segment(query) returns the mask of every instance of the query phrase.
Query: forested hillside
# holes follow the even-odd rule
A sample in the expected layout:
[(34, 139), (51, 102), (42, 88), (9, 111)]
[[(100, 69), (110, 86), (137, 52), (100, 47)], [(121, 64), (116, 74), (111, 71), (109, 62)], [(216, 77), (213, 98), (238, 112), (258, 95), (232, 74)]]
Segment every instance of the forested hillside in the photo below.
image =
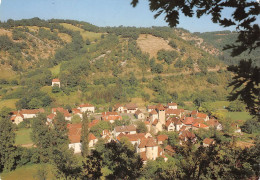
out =
[[(220, 49), (220, 45), (215, 47), (208, 51), (188, 39), (183, 38), (180, 34), (190, 34), (182, 29), (174, 29), (166, 27), (137, 28), (133, 27), (98, 27), (88, 23), (69, 20), (50, 20), (46, 21), (36, 18), (32, 19), (15, 21), (11, 20), (0, 23), (0, 57), (1, 61), (0, 86), (0, 106), (5, 105), (14, 109), (18, 108), (35, 108), (55, 106), (74, 106), (82, 102), (90, 102), (96, 105), (103, 105), (110, 106), (118, 102), (135, 102), (142, 106), (152, 102), (165, 102), (176, 101), (182, 106), (197, 105), (203, 102), (207, 102), (226, 99), (230, 89), (226, 87), (232, 76), (225, 68), (226, 64), (218, 59), (218, 54), (211, 53), (216, 49)], [(61, 82), (61, 89), (50, 87), (52, 78), (59, 78)], [(205, 38), (206, 44), (211, 42)], [(220, 57), (223, 52), (219, 50)]]
[(238, 62), (242, 59), (246, 59), (251, 58), (253, 61), (255, 65), (260, 66), (260, 58), (259, 56), (260, 52), (259, 48), (255, 50), (250, 53), (247, 51), (238, 56), (234, 57), (230, 56), (231, 52), (231, 50), (227, 50), (223, 51), (223, 48), (227, 45), (236, 44), (237, 36), (238, 38), (238, 34), (237, 32), (225, 31), (217, 31), (215, 32), (196, 33), (192, 33), (195, 35), (203, 39), (204, 40), (204, 44), (208, 44), (213, 46), (218, 49), (221, 53), (218, 55), (219, 59), (223, 61), (228, 64), (238, 64)]

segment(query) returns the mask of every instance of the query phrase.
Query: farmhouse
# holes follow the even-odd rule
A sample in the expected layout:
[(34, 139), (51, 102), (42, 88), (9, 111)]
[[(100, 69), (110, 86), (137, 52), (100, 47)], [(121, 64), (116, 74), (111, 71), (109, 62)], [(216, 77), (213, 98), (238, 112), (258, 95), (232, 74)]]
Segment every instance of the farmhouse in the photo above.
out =
[(24, 118), (23, 114), (19, 111), (15, 111), (11, 113), (13, 114), (12, 115), (11, 118), (10, 118), (13, 123), (18, 125), (18, 124), (24, 120)]
[(94, 113), (95, 109), (96, 108), (92, 105), (87, 103), (85, 104), (79, 105), (78, 110), (79, 108), (82, 113), (86, 112), (90, 112)]
[(134, 116), (138, 119), (145, 119), (145, 117), (144, 113), (143, 113), (139, 110), (137, 110), (134, 115), (136, 115)]
[(120, 133), (125, 134), (136, 134), (136, 127), (134, 125), (130, 125), (128, 126), (119, 126), (115, 127), (113, 133), (116, 138)]
[(125, 113), (130, 113), (134, 114), (138, 109), (137, 105), (135, 104), (126, 104), (125, 107)]
[(53, 79), (52, 82), (52, 88), (54, 86), (58, 86), (60, 89), (61, 84), (59, 79)]
[(167, 104), (169, 109), (177, 109), (177, 103), (171, 103), (173, 102)]
[(31, 109), (33, 110), (29, 109), (23, 109), (19, 112), (23, 115), (24, 119), (28, 119), (33, 118), (37, 116), (37, 114), (46, 112), (43, 110), (45, 109)]

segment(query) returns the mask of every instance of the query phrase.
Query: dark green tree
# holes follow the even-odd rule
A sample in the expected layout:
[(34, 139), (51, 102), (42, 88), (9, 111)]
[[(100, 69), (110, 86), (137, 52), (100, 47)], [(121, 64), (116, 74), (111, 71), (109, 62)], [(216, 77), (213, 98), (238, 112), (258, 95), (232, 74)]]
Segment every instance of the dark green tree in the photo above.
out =
[(89, 142), (88, 138), (89, 134), (89, 121), (87, 116), (87, 112), (86, 111), (83, 115), (82, 123), (81, 138), (81, 152), (83, 157), (86, 158), (88, 156), (89, 150)]
[[(10, 120), (10, 116), (2, 114), (0, 115), (3, 117), (0, 117), (0, 153), (0, 172), (5, 171), (9, 171), (14, 169), (15, 167), (15, 158), (16, 154), (15, 151), (16, 149), (14, 145), (15, 141), (15, 134), (13, 125), (11, 121)], [(1, 114), (3, 111), (4, 110), (1, 110)]]
[(51, 130), (46, 124), (46, 120), (47, 118), (45, 114), (40, 114), (35, 118), (33, 119), (32, 124), (32, 131), (31, 136), (34, 144), (37, 148), (37, 151), (39, 155), (41, 163), (42, 162), (48, 162), (50, 158), (51, 152)]
[(140, 133), (147, 133), (148, 130), (144, 122), (140, 121), (137, 123), (137, 132)]

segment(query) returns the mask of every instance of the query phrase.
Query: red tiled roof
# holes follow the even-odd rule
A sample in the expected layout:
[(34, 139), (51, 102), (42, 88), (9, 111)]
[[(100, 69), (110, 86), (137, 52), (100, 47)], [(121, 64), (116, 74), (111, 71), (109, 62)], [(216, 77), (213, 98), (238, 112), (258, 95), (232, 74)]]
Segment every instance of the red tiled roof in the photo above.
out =
[(82, 114), (80, 110), (76, 108), (73, 108), (72, 111), (73, 114)]
[(158, 135), (157, 137), (157, 141), (164, 141), (168, 139), (168, 136), (166, 135)]
[(145, 134), (143, 133), (139, 133), (137, 134), (129, 134), (123, 135), (125, 134), (121, 134), (116, 138), (119, 140), (119, 142), (122, 137), (126, 137), (129, 141), (136, 141), (146, 139), (145, 136)]
[(88, 139), (89, 141), (97, 139), (94, 135), (95, 134), (90, 133), (88, 137)]
[(142, 112), (139, 110), (138, 110), (134, 113), (137, 115), (141, 114)]
[(168, 127), (169, 127), (169, 125), (173, 123), (174, 125), (174, 122), (170, 120), (167, 120), (165, 126)]
[(46, 117), (49, 119), (54, 119), (54, 118), (56, 115), (52, 113)]
[(144, 121), (145, 125), (150, 125), (150, 121)]
[(60, 80), (56, 78), (57, 79), (53, 79), (52, 82), (60, 82)]
[(99, 123), (99, 120), (93, 120), (93, 121), (89, 123), (89, 128), (93, 127), (94, 126)]
[(87, 104), (82, 104), (78, 106), (82, 108), (83, 107), (95, 107), (93, 105), (86, 103)]
[(151, 105), (146, 108), (148, 109), (156, 109), (156, 105)]
[(214, 119), (208, 119), (210, 120), (206, 122), (207, 125), (213, 127), (218, 126), (220, 123), (219, 124), (218, 120)]
[(191, 113), (191, 115), (196, 115), (198, 112), (195, 110), (194, 109)]
[(201, 113), (197, 113), (197, 117), (205, 119), (207, 116), (207, 114)]
[(102, 116), (117, 116), (120, 115), (116, 112), (102, 112)]
[(180, 139), (185, 139), (185, 137), (189, 139), (194, 139), (196, 137), (194, 133), (187, 130), (185, 130), (185, 132), (184, 130), (180, 136), (179, 135)]
[(203, 143), (210, 145), (211, 144), (214, 142), (214, 139), (209, 138), (205, 138), (203, 141)]
[(55, 112), (59, 112), (63, 114), (64, 114), (65, 117), (71, 117), (71, 116), (67, 109), (61, 108), (63, 107), (60, 107), (56, 108), (52, 108), (52, 112), (54, 113)]
[(123, 105), (119, 104), (115, 104), (114, 107), (116, 109), (120, 108), (118, 107), (123, 107)]
[(130, 104), (126, 104), (125, 107), (129, 110), (133, 110), (137, 108), (137, 105), (133, 103), (128, 103)]
[(186, 126), (182, 126), (180, 129), (180, 131), (185, 131), (186, 130)]
[(156, 107), (156, 109), (160, 111), (165, 110), (164, 106), (162, 104), (158, 104)]
[(130, 125), (128, 126), (119, 126), (115, 127), (115, 131), (118, 132), (125, 132), (136, 131), (136, 127), (134, 125)]
[(152, 125), (156, 126), (158, 122), (158, 119), (155, 119), (152, 124)]
[(202, 123), (194, 123), (192, 126), (199, 128), (207, 128), (208, 126)]
[(44, 113), (45, 112), (44, 109), (40, 108), (42, 109), (23, 109), (19, 112), (22, 114), (33, 114)]
[(154, 138), (148, 138), (147, 142), (145, 146), (148, 147), (153, 147), (158, 146), (158, 145), (155, 140)]
[(147, 159), (146, 152), (142, 152), (140, 153), (140, 157), (143, 161), (147, 161)]
[(159, 114), (154, 110), (153, 109), (150, 113), (151, 115), (155, 114)]
[(177, 103), (168, 103), (168, 106), (177, 106)]
[(186, 125), (192, 125), (194, 121), (194, 118), (192, 117), (185, 117), (185, 119), (181, 121)]
[(72, 143), (79, 143), (80, 141), (81, 134), (82, 124), (80, 123), (76, 124), (68, 124), (67, 127), (69, 131), (68, 132), (68, 136), (71, 144)]
[(123, 119), (122, 116), (112, 116), (114, 115), (110, 116), (111, 115), (107, 116), (102, 116), (102, 120), (106, 121), (115, 120), (113, 121), (118, 120), (122, 120)]
[(175, 153), (175, 150), (169, 145), (168, 144), (165, 148), (165, 150), (166, 150), (172, 153)]

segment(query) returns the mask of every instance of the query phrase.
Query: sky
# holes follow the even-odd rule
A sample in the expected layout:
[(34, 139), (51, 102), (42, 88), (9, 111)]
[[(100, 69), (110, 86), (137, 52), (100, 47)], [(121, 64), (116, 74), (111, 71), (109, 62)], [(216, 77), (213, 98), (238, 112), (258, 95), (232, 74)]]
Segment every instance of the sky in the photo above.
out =
[[(149, 3), (145, 0), (140, 0), (140, 2), (134, 9), (130, 4), (132, 0), (0, 0), (0, 20), (5, 21), (9, 19), (17, 20), (38, 17), (45, 20), (54, 18), (57, 19), (70, 19), (88, 22), (95, 25), (104, 27), (107, 26), (121, 26), (119, 25), (128, 26), (144, 27), (159, 26), (169, 26), (164, 20), (163, 15), (154, 20), (154, 12), (149, 11)], [(180, 16), (180, 24), (176, 27), (181, 27), (190, 31), (191, 32), (201, 32), (225, 30), (235, 30), (234, 27), (226, 28), (220, 26), (211, 22), (211, 16), (205, 16), (199, 19)], [(227, 14), (230, 12), (224, 12)]]

